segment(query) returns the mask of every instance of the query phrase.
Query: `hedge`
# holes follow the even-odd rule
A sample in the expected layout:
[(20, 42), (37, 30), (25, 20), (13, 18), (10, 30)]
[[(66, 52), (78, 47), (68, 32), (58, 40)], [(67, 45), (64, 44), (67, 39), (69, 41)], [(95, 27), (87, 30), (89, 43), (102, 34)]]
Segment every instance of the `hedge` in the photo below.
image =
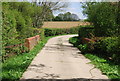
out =
[(100, 53), (106, 57), (116, 62), (117, 61), (118, 62), (119, 61), (120, 63), (120, 53), (119, 55), (120, 51), (120, 48), (118, 40), (118, 37), (109, 37), (105, 38), (101, 40), (100, 41), (95, 43), (94, 48), (95, 48), (94, 51), (98, 53)]
[(90, 38), (90, 34), (94, 34), (94, 26), (90, 25), (86, 25), (88, 26), (80, 26), (79, 31), (78, 33), (80, 38)]
[[(2, 57), (3, 63), (6, 58), (7, 60), (7, 58), (12, 56), (16, 54), (21, 54), (25, 52), (28, 52), (26, 47), (24, 46), (25, 40), (25, 39), (36, 35), (40, 35), (40, 40), (43, 41), (44, 41), (44, 29), (40, 28), (41, 29), (35, 28), (31, 28), (32, 32), (31, 30), (30, 32), (28, 28), (28, 32), (32, 33), (31, 34), (31, 35), (27, 33), (24, 38), (20, 39), (18, 38), (17, 40), (17, 38), (12, 41), (13, 42), (7, 45), (8, 46), (5, 45), (3, 46), (2, 51)], [(9, 43), (7, 41), (3, 40), (3, 42)], [(20, 41), (18, 43), (14, 42), (16, 41)], [(6, 48), (7, 47), (9, 48)]]
[(61, 35), (66, 34), (77, 34), (78, 32), (79, 27), (74, 27), (72, 28), (62, 28), (64, 29), (60, 28), (44, 28), (45, 35), (46, 37), (49, 36)]
[(44, 40), (44, 29), (42, 28), (33, 28), (33, 36), (38, 35), (40, 35), (40, 40)]
[[(25, 50), (24, 46), (20, 44), (24, 44), (25, 39), (36, 35), (40, 35), (41, 36), (41, 40), (44, 40), (44, 29), (41, 28), (37, 29), (39, 26), (36, 25), (36, 20), (34, 16), (37, 15), (41, 15), (39, 14), (35, 14), (38, 13), (34, 11), (40, 11), (41, 7), (39, 5), (39, 7), (35, 4), (34, 4), (27, 2), (22, 3), (24, 2), (17, 3), (19, 2), (10, 2), (12, 3), (7, 2), (3, 2), (2, 5), (3, 8), (2, 13), (3, 22), (2, 27), (2, 56), (6, 55), (15, 54), (19, 54), (23, 52), (23, 50)], [(6, 48), (6, 46), (13, 46), (10, 48)], [(14, 45), (18, 45), (18, 47), (13, 47)], [(40, 21), (39, 23), (41, 23)]]

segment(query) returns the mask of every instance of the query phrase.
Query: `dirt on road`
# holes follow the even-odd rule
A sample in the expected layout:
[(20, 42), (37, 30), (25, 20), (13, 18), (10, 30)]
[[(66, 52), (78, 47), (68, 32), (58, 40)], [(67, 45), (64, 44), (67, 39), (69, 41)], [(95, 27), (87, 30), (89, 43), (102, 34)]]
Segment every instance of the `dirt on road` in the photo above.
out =
[[(35, 81), (38, 79), (38, 80), (47, 79), (60, 79), (58, 80), (67, 79), (76, 79), (80, 78), (85, 79), (108, 79), (107, 76), (103, 75), (99, 69), (94, 68), (94, 65), (90, 64), (90, 60), (84, 57), (81, 53), (77, 48), (73, 47), (73, 45), (68, 42), (70, 41), (68, 41), (70, 37), (77, 36), (75, 35), (63, 35), (65, 36), (60, 36), (54, 37), (48, 40), (47, 44), (44, 47), (37, 55), (29, 66), (27, 70), (26, 70), (21, 78), (21, 81), (32, 80), (36, 79)], [(82, 81), (84, 80), (79, 80)]]

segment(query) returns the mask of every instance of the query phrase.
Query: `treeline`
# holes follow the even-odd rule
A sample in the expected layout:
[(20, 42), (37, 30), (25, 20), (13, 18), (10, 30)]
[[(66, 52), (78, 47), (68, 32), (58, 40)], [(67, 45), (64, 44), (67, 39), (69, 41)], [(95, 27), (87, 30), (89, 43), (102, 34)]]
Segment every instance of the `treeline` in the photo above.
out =
[(80, 20), (78, 16), (75, 14), (69, 13), (71, 12), (67, 12), (63, 14), (61, 13), (57, 15), (59, 16), (57, 16), (51, 20), (55, 21), (79, 21)]
[(3, 1), (2, 6), (3, 11), (2, 9), (3, 24), (2, 29), (3, 33), (2, 31), (3, 49), (3, 55), (8, 54), (9, 54), (14, 51), (14, 53), (22, 52), (19, 50), (23, 47), (8, 48), (4, 48), (7, 46), (14, 45), (22, 43), (24, 43), (25, 38), (26, 38), (36, 35), (41, 35), (41, 37), (42, 39), (44, 35), (42, 35), (44, 32), (42, 28), (41, 29), (42, 23), (44, 20), (45, 19), (50, 19), (50, 15), (52, 14), (52, 11), (48, 8), (46, 12), (46, 14), (48, 10), (49, 12), (49, 13), (45, 15), (44, 10), (45, 6), (41, 6), (35, 3), (23, 2), (4, 2)]

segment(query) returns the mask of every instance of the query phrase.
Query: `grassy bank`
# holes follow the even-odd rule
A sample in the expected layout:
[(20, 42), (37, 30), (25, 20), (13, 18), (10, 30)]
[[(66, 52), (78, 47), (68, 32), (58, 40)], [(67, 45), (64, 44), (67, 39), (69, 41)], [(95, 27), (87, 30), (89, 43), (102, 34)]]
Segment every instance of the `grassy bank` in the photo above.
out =
[[(106, 59), (101, 56), (102, 54), (101, 55), (92, 53), (87, 52), (89, 53), (84, 53), (84, 56), (89, 59), (90, 59), (92, 64), (94, 64), (96, 68), (99, 68), (102, 72), (104, 74), (108, 76), (109, 78), (114, 80), (115, 81), (119, 81), (120, 79), (120, 71), (119, 73), (120, 69), (120, 64), (116, 64), (111, 61)], [(79, 37), (73, 37), (69, 39), (69, 42), (73, 44), (74, 46), (79, 48), (80, 50), (79, 46), (80, 48), (80, 44), (78, 38)], [(82, 47), (82, 51), (86, 51), (86, 47), (84, 44)]]

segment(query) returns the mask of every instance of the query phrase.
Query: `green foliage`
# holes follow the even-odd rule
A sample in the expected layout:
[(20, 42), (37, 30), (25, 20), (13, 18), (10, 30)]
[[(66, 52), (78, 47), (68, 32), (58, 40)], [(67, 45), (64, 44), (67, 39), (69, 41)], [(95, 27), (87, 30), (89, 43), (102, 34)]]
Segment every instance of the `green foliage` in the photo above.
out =
[(84, 15), (85, 13), (88, 17), (88, 20), (94, 24), (95, 30), (95, 35), (98, 36), (118, 36), (118, 25), (116, 21), (117, 17), (116, 18), (117, 14), (117, 9), (118, 11), (117, 3), (114, 4), (110, 2), (90, 2), (86, 3), (84, 6), (83, 4), (84, 11)]
[[(13, 3), (9, 3), (7, 4), (11, 6), (9, 7), (11, 10), (15, 10), (19, 12), (22, 12), (20, 13), (24, 16), (23, 17), (29, 16), (27, 17), (30, 17), (32, 21), (31, 25), (32, 24), (31, 26), (38, 28), (42, 28), (41, 27), (44, 20), (48, 21), (46, 20), (51, 20), (52, 17), (53, 19), (53, 14), (51, 9), (49, 8), (47, 7), (49, 6), (37, 6), (39, 5), (35, 3), (23, 2), (11, 2)], [(43, 13), (45, 8), (47, 8), (46, 12), (44, 13)]]
[(81, 52), (81, 53), (85, 54), (84, 53), (88, 52), (88, 45), (86, 44), (81, 44), (77, 46), (78, 48)]
[(61, 14), (57, 14), (59, 15), (57, 16), (52, 20), (55, 21), (79, 21), (80, 20), (78, 16), (75, 14), (69, 13), (71, 12), (67, 12), (63, 14), (59, 13)]
[(18, 35), (19, 35), (16, 29), (16, 21), (15, 16), (12, 10), (9, 10), (8, 6), (9, 8), (8, 4), (3, 10), (4, 14), (3, 12), (3, 22), (2, 27), (3, 25), (2, 32), (2, 37), (3, 43), (2, 41), (3, 45), (3, 55), (6, 54), (4, 47), (4, 46), (16, 44), (19, 44), (20, 40), (19, 42), (19, 39), (17, 39)]
[(89, 53), (85, 54), (85, 57), (89, 58), (92, 62), (94, 65), (95, 63), (95, 67), (99, 68), (102, 72), (102, 73), (106, 75), (111, 79), (117, 79), (115, 80), (113, 81), (118, 81), (120, 79), (120, 75), (119, 70), (120, 65), (116, 65), (111, 62), (106, 60), (107, 59), (101, 58), (100, 57), (93, 54), (87, 54)]
[[(3, 56), (9, 54), (15, 54), (22, 53), (21, 49), (22, 51), (24, 47), (23, 45), (21, 48), (21, 46), (10, 48), (5, 48), (6, 46), (17, 45), (21, 43), (23, 44), (26, 38), (33, 37), (31, 36), (39, 35), (41, 36), (41, 40), (45, 39), (44, 38), (44, 29), (36, 29), (40, 26), (38, 25), (33, 24), (36, 23), (38, 19), (36, 19), (36, 17), (41, 16), (42, 11), (41, 6), (37, 6), (36, 4), (27, 2), (3, 2), (2, 5), (3, 8), (2, 13), (3, 20), (2, 31), (3, 31), (2, 34), (3, 47), (2, 52), (3, 50), (2, 54)], [(42, 21), (39, 21), (39, 23), (42, 23)], [(36, 31), (38, 32), (35, 32)]]
[(118, 38), (116, 37), (108, 37), (106, 38), (101, 40), (95, 44), (95, 51), (99, 51), (99, 53), (101, 53), (107, 56), (107, 58), (112, 57), (110, 58), (116, 62), (120, 62), (120, 53), (119, 55), (120, 51), (120, 50), (118, 42)]
[(84, 45), (80, 43), (80, 40), (77, 40), (80, 38), (77, 36), (73, 37), (72, 36), (69, 40), (70, 43), (74, 45), (72, 46), (78, 47), (78, 48), (81, 52), (82, 53), (88, 52), (88, 46), (89, 45), (85, 44)]
[(3, 30), (2, 37), (3, 35), (3, 40), (5, 39), (7, 40), (5, 42), (3, 41), (4, 42), (3, 44), (7, 45), (13, 43), (13, 42), (16, 38), (18, 35), (16, 28), (16, 21), (15, 16), (12, 10), (9, 10), (8, 8), (4, 8), (6, 9), (2, 11), (4, 11), (3, 16)]
[(80, 27), (75, 27), (71, 28), (63, 28), (65, 29), (59, 28), (45, 28), (45, 32), (44, 30), (45, 33), (45, 36), (53, 36), (57, 35), (70, 34), (74, 34), (78, 33), (78, 28)]
[(89, 34), (94, 34), (94, 28), (95, 27), (91, 26), (87, 25), (89, 26), (80, 26), (79, 29), (79, 33), (78, 31), (79, 37), (80, 38), (90, 38), (92, 36)]
[(69, 40), (69, 42), (73, 44), (74, 46), (78, 46), (79, 44), (79, 43), (77, 35), (76, 37), (71, 37)]
[(32, 28), (33, 32), (33, 36), (35, 36), (37, 32), (37, 35), (40, 35), (40, 40), (42, 40), (43, 42), (44, 38), (44, 29), (43, 28), (37, 29), (39, 28)]

